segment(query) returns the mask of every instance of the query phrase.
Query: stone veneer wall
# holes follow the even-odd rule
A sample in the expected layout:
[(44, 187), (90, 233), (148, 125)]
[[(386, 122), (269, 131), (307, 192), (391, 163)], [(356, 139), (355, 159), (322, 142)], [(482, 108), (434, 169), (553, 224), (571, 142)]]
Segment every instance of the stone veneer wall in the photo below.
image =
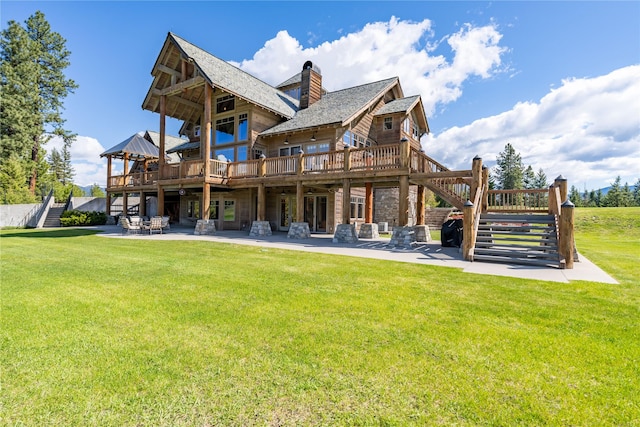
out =
[[(399, 188), (374, 188), (374, 223), (387, 222), (389, 226), (389, 230), (392, 230), (394, 226), (398, 226), (399, 192)], [(408, 225), (414, 225), (416, 221), (417, 186), (410, 186), (409, 191), (409, 212)]]

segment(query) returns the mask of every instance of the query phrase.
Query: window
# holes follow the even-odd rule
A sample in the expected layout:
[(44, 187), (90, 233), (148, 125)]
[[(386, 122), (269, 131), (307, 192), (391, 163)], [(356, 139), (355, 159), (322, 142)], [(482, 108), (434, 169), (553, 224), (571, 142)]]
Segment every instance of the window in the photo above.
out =
[(215, 142), (217, 145), (222, 144), (229, 143), (234, 141), (234, 125), (235, 117), (229, 117), (225, 118), (216, 120), (216, 129)]
[(409, 118), (406, 118), (403, 122), (403, 129), (405, 133), (409, 134), (411, 131), (411, 122)]
[(187, 217), (192, 218), (200, 218), (200, 204), (199, 200), (195, 200), (191, 199), (193, 200), (188, 200), (187, 207)]
[(350, 217), (356, 219), (360, 219), (364, 218), (364, 198), (362, 197), (351, 197), (351, 212)]
[(280, 148), (279, 152), (279, 156), (287, 156), (294, 155), (298, 154), (301, 150), (301, 146), (294, 146), (290, 147), (286, 147)]
[(388, 118), (384, 118), (384, 124), (383, 129), (386, 130), (392, 130), (393, 128), (393, 119), (390, 117), (386, 117)]
[(235, 221), (235, 200), (225, 200), (224, 203), (224, 221)]
[(413, 123), (412, 129), (413, 131), (413, 137), (418, 140), (420, 138), (419, 129), (416, 123)]
[(247, 145), (237, 146), (237, 154), (236, 161), (240, 162), (248, 160), (247, 159)]
[(300, 88), (299, 86), (297, 87), (291, 88), (284, 91), (287, 95), (291, 96), (291, 97), (299, 100), (300, 98)]
[(218, 114), (234, 110), (235, 108), (235, 95), (228, 95), (216, 99), (216, 113)]
[(219, 219), (219, 201), (217, 200), (212, 200), (210, 203), (210, 212), (209, 219), (213, 219), (215, 220)]
[(238, 123), (238, 141), (244, 141), (248, 139), (248, 116), (245, 112), (245, 114), (240, 114), (238, 118), (239, 118)]
[(344, 145), (352, 145), (352, 134), (350, 131), (346, 131), (343, 136), (343, 141)]
[(235, 148), (231, 147), (230, 148), (220, 149), (215, 150), (214, 154), (214, 158), (220, 161), (226, 161), (231, 162), (235, 161), (234, 153), (234, 149)]

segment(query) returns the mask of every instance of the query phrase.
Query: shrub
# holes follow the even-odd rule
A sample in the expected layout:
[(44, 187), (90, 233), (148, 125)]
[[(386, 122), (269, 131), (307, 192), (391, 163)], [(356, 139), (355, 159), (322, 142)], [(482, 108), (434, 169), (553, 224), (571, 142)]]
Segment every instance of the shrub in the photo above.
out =
[(68, 210), (61, 215), (60, 222), (62, 227), (75, 226), (105, 225), (107, 221), (106, 213), (94, 211), (86, 212), (75, 210)]

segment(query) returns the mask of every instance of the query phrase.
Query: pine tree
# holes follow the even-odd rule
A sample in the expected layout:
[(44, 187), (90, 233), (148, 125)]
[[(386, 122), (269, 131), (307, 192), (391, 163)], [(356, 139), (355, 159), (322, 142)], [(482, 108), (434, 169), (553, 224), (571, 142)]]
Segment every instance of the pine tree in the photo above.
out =
[(25, 184), (26, 178), (23, 166), (17, 156), (11, 156), (2, 163), (2, 168), (0, 168), (0, 204), (14, 204), (31, 203), (35, 202), (35, 198), (28, 190)]
[(525, 189), (533, 189), (537, 188), (536, 185), (536, 176), (534, 171), (531, 165), (530, 165), (524, 170), (523, 175), (523, 184)]
[(42, 12), (38, 11), (25, 21), (25, 27), (14, 21), (9, 21), (7, 28), (0, 33), (0, 80), (2, 92), (2, 106), (0, 110), (0, 121), (1, 137), (0, 162), (4, 162), (12, 155), (17, 155), (25, 166), (30, 192), (35, 195), (38, 177), (38, 165), (42, 158), (42, 146), (51, 135), (59, 135), (68, 140), (72, 137), (71, 133), (63, 128), (65, 121), (62, 117), (63, 99), (77, 87), (74, 81), (65, 77), (64, 71), (69, 65), (70, 52), (65, 47), (66, 41), (59, 33), (52, 31)]
[(524, 169), (521, 157), (516, 151), (510, 143), (507, 143), (503, 151), (498, 154), (496, 167), (495, 170), (495, 177), (498, 188), (503, 189), (523, 189), (523, 179)]
[(623, 206), (623, 200), (621, 182), (621, 178), (619, 175), (612, 184), (608, 192), (604, 197), (604, 201), (603, 206), (612, 207), (616, 207)]
[[(90, 190), (90, 195), (93, 197), (104, 197), (106, 196), (104, 190), (96, 183), (94, 183)], [(433, 205), (429, 204), (429, 201), (425, 204), (429, 206), (434, 206), (435, 204), (435, 199), (432, 192), (428, 192), (431, 193), (431, 198), (433, 198)]]
[(640, 206), (640, 179), (639, 177), (634, 185), (633, 196), (633, 198), (635, 206)]
[(534, 183), (534, 187), (533, 188), (543, 189), (548, 188), (549, 184), (548, 179), (543, 169), (541, 168), (540, 168), (537, 173), (535, 177)]
[(583, 202), (582, 197), (579, 191), (575, 186), (576, 185), (572, 185), (569, 192), (569, 200), (577, 207), (583, 206)]

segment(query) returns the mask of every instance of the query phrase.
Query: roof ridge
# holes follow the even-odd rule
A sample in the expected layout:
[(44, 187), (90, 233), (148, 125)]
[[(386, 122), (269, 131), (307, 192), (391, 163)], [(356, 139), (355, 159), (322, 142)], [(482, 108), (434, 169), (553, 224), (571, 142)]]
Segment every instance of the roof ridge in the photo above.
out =
[(399, 77), (395, 76), (397, 77), (392, 77), (372, 82), (360, 84), (360, 85), (343, 88), (335, 91), (327, 92), (327, 95), (337, 93), (348, 90), (356, 89), (361, 87), (368, 86), (394, 80), (399, 80)]

